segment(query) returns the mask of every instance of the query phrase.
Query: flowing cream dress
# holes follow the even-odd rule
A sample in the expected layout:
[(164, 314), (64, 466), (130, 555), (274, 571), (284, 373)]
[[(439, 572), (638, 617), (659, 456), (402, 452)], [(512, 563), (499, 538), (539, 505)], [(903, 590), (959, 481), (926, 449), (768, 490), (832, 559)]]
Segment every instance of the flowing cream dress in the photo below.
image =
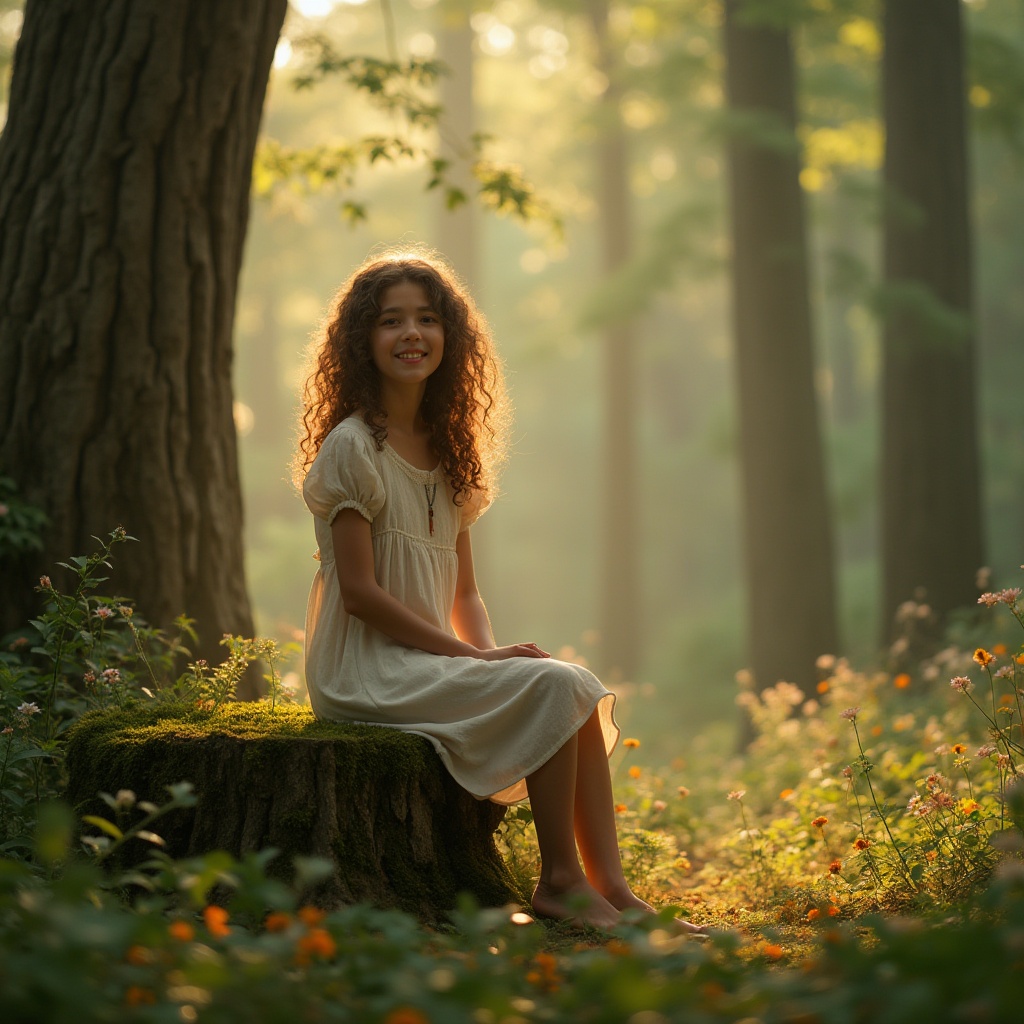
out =
[[(386, 442), (380, 451), (363, 419), (353, 416), (340, 423), (326, 438), (303, 483), (304, 500), (314, 516), (320, 563), (308, 599), (305, 640), (305, 672), (312, 710), (320, 719), (380, 724), (428, 737), (455, 780), (473, 795), (507, 805), (526, 798), (525, 777), (545, 763), (598, 708), (607, 751), (610, 755), (620, 734), (613, 717), (614, 697), (587, 668), (554, 659), (517, 658), (492, 662), (470, 657), (444, 657), (405, 646), (344, 611), (336, 572), (330, 524), (341, 509), (353, 508), (370, 522), (376, 578), (380, 585), (414, 612), (449, 633), (457, 572), (456, 537), (484, 511), (478, 502), (457, 506), (441, 470), (422, 471), (401, 458)], [(428, 510), (431, 495), (434, 509), (432, 535)]]

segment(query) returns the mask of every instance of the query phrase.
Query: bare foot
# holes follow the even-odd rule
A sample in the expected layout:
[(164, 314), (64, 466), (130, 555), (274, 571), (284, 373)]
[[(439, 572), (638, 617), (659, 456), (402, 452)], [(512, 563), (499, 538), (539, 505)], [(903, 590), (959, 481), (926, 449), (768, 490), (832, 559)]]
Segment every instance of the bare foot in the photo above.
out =
[[(657, 914), (657, 910), (645, 901), (638, 897), (628, 889), (603, 894), (609, 903), (619, 911), (639, 910), (644, 913)], [(678, 933), (685, 935), (706, 935), (706, 929), (702, 926), (696, 925), (684, 918), (673, 918), (669, 925)]]
[(563, 920), (609, 930), (618, 923), (620, 915), (617, 909), (586, 881), (581, 881), (567, 888), (556, 890), (542, 882), (537, 885), (531, 901), (532, 906), (537, 916)]

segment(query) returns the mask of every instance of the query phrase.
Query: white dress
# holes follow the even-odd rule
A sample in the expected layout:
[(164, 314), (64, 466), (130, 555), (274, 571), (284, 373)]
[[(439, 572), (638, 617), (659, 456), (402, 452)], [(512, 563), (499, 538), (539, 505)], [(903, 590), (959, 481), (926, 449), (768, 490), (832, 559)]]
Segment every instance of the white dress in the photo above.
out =
[[(598, 708), (607, 751), (610, 755), (620, 734), (613, 717), (614, 697), (587, 668), (553, 659), (517, 658), (493, 662), (470, 657), (448, 658), (404, 646), (343, 610), (334, 561), (330, 524), (341, 509), (354, 508), (370, 522), (376, 578), (380, 585), (414, 612), (449, 633), (457, 572), (456, 537), (484, 511), (478, 502), (457, 506), (440, 468), (424, 472), (405, 461), (386, 442), (379, 452), (371, 432), (359, 416), (342, 421), (326, 438), (302, 485), (304, 500), (314, 516), (320, 563), (308, 600), (305, 639), (305, 673), (312, 709), (320, 719), (380, 724), (428, 737), (455, 780), (472, 795), (506, 805), (527, 797), (524, 778), (545, 763)], [(429, 531), (428, 499), (433, 492), (433, 535)]]

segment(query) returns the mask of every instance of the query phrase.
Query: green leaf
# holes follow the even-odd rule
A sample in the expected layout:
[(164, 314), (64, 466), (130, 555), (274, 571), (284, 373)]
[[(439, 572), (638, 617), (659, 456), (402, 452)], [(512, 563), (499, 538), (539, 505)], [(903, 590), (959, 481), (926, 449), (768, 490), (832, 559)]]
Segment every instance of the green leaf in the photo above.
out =
[(124, 835), (120, 829), (113, 823), (105, 819), (95, 815), (87, 815), (82, 818), (83, 821), (96, 827), (118, 841), (123, 840)]

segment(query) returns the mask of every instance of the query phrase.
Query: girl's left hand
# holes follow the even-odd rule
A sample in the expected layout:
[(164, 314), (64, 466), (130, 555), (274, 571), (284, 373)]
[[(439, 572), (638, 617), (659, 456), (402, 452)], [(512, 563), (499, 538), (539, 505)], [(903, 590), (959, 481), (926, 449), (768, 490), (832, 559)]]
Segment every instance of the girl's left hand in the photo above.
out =
[(503, 660), (518, 657), (547, 658), (551, 656), (534, 643), (530, 642), (480, 650), (476, 656), (484, 660)]

